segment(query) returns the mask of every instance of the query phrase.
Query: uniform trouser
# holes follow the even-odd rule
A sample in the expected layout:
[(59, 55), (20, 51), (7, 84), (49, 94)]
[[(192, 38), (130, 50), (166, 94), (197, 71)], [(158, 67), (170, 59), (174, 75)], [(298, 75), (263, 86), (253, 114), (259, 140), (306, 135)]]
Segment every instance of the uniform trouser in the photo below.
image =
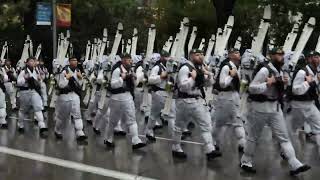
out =
[(43, 103), (44, 106), (48, 106), (48, 98), (47, 91), (47, 87), (45, 83), (46, 82), (41, 82), (40, 86), (41, 84), (41, 96)]
[[(100, 104), (100, 102), (98, 103), (96, 117), (95, 115), (95, 120), (93, 122), (93, 127), (96, 129), (101, 129), (106, 126), (109, 120), (109, 116), (110, 112), (109, 107), (109, 103), (110, 97), (105, 97), (104, 102), (104, 104)], [(100, 98), (102, 98), (101, 95)]]
[(56, 102), (55, 115), (55, 122), (56, 120), (55, 128), (55, 132), (61, 134), (62, 134), (62, 132), (63, 124), (67, 122), (70, 118), (71, 116), (73, 117), (76, 134), (76, 136), (84, 136), (83, 127), (83, 123), (81, 115), (80, 104), (80, 99), (78, 95), (73, 92), (71, 92), (71, 93), (59, 95)]
[(6, 114), (7, 116), (6, 111), (6, 105), (5, 98), (5, 94), (2, 90), (1, 88), (0, 90), (0, 124), (7, 124), (6, 119)]
[(245, 122), (246, 122), (248, 111), (248, 102), (247, 104), (248, 98), (248, 93), (244, 92), (246, 93), (243, 93), (239, 96), (241, 96), (240, 105), (240, 116), (242, 121)]
[[(94, 122), (93, 123), (93, 127), (98, 130), (103, 129), (106, 127), (109, 121), (110, 117), (110, 112), (109, 103), (110, 97), (105, 97), (104, 104), (105, 105), (101, 105), (98, 102), (97, 111)], [(119, 121), (117, 125), (114, 129), (116, 131), (121, 132), (119, 131), (124, 131), (122, 127), (121, 121)]]
[(100, 91), (96, 91), (95, 96), (94, 94), (94, 98), (90, 99), (89, 106), (88, 104), (88, 109), (85, 116), (86, 116), (86, 120), (92, 120), (92, 119), (97, 112), (98, 106), (99, 101), (101, 96), (101, 92)]
[(216, 102), (215, 119), (216, 120), (215, 125), (213, 131), (213, 136), (216, 141), (216, 144), (220, 144), (221, 140), (223, 140), (219, 138), (225, 137), (224, 134), (224, 127), (232, 127), (236, 136), (238, 140), (238, 145), (242, 147), (244, 147), (245, 143), (245, 132), (241, 118), (240, 113), (240, 101), (239, 94), (236, 93), (238, 92), (221, 92), (218, 97)]
[[(135, 95), (136, 95), (135, 99), (138, 98), (141, 97), (140, 100), (139, 109), (142, 110), (143, 110), (144, 116), (150, 116), (152, 103), (152, 97), (151, 93), (148, 93), (148, 95), (146, 107), (142, 107), (143, 103), (142, 105), (143, 101), (143, 96), (144, 92), (142, 91), (136, 90)], [(136, 101), (136, 99), (135, 102), (135, 104), (139, 103), (139, 100)]]
[(192, 98), (190, 99), (178, 99), (176, 100), (176, 104), (177, 110), (173, 136), (173, 143), (172, 150), (175, 151), (182, 151), (181, 144), (181, 137), (183, 128), (187, 126), (187, 124), (191, 119), (193, 120), (199, 125), (201, 136), (204, 142), (205, 146), (205, 152), (208, 153), (214, 150), (215, 150), (215, 148), (213, 144), (212, 129), (210, 114), (208, 107), (207, 107), (202, 99), (196, 99)]
[[(145, 130), (145, 134), (152, 136), (154, 136), (153, 128), (155, 127), (156, 123), (156, 121), (160, 121), (161, 112), (163, 109), (164, 108), (167, 96), (166, 96), (162, 94), (166, 92), (156, 92), (152, 93), (152, 102), (150, 118), (149, 119)], [(168, 125), (169, 135), (172, 136), (176, 112), (175, 101), (173, 98), (169, 114), (163, 116), (164, 120), (166, 120), (168, 121)]]
[(108, 128), (106, 135), (106, 140), (110, 142), (113, 142), (114, 130), (120, 120), (121, 120), (123, 126), (125, 126), (128, 133), (131, 139), (131, 144), (137, 144), (142, 142), (138, 136), (138, 128), (136, 120), (135, 112), (135, 108), (133, 99), (132, 99), (125, 101), (121, 101), (112, 99), (111, 98), (109, 102), (110, 114), (110, 118)]
[(276, 112), (268, 113), (258, 112), (251, 109), (248, 115), (247, 128), (248, 135), (247, 140), (244, 151), (244, 154), (241, 159), (241, 163), (248, 163), (252, 164), (257, 144), (265, 125), (267, 125), (272, 129), (273, 137), (277, 140), (280, 145), (282, 151), (288, 159), (288, 162), (291, 168), (292, 169), (296, 169), (303, 164), (296, 158), (295, 151), (290, 141), (288, 133), (281, 109)]
[(13, 82), (8, 82), (4, 83), (6, 90), (6, 94), (9, 96), (10, 102), (12, 109), (16, 108), (16, 92), (15, 88), (12, 83)]
[(302, 105), (298, 107), (296, 106), (292, 106), (292, 110), (290, 113), (291, 124), (294, 131), (303, 126), (306, 121), (309, 126), (310, 126), (311, 131), (315, 136), (315, 140), (318, 147), (320, 148), (320, 113), (319, 111), (313, 102), (309, 101), (310, 102), (291, 102), (294, 103), (298, 103)]
[(142, 102), (143, 96), (143, 89), (139, 88), (136, 88), (135, 91), (135, 97), (134, 101), (136, 109), (136, 110), (140, 110), (140, 106)]
[(24, 120), (29, 113), (30, 115), (30, 111), (33, 112), (34, 112), (34, 116), (35, 116), (38, 122), (38, 126), (41, 128), (45, 128), (46, 126), (43, 115), (42, 111), (43, 109), (43, 105), (41, 97), (35, 90), (26, 90), (24, 91), (20, 91), (20, 95), (19, 99), (20, 105), (19, 113), (18, 126), (19, 128), (23, 128), (24, 126)]

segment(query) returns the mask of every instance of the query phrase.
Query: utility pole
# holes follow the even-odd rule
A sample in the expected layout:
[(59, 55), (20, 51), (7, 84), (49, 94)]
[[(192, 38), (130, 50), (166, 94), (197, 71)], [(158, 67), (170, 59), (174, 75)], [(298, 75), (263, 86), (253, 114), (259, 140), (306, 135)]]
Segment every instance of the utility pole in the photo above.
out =
[(53, 59), (55, 59), (57, 55), (57, 33), (56, 18), (56, 0), (52, 0), (52, 31), (53, 35), (52, 33), (53, 41)]

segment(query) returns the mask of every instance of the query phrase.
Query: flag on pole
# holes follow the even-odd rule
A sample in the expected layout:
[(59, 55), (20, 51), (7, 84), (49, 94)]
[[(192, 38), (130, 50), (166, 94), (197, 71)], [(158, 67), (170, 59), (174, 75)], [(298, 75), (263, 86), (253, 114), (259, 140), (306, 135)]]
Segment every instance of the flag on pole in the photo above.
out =
[(71, 25), (71, 4), (57, 4), (56, 9), (57, 14), (56, 12), (56, 14), (57, 26), (60, 27), (70, 27)]

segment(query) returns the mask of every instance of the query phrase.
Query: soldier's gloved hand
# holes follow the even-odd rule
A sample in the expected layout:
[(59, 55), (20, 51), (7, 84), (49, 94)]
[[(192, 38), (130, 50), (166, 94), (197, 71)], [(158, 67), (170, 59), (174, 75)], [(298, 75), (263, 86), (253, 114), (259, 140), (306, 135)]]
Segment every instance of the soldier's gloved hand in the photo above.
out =
[(289, 82), (289, 77), (286, 75), (284, 75), (283, 78), (283, 82), (286, 86)]
[(305, 77), (306, 80), (309, 84), (313, 82), (313, 76), (311, 75), (309, 75)]
[(269, 86), (269, 87), (276, 82), (276, 80), (274, 76), (273, 76), (269, 78), (267, 78), (266, 84), (267, 82), (267, 86)]
[(160, 75), (161, 80), (162, 79), (166, 79), (168, 75), (168, 73), (166, 72), (162, 72)]
[(65, 76), (67, 80), (70, 80), (72, 76), (72, 74), (70, 73), (66, 73)]
[(82, 79), (83, 77), (81, 73), (82, 72), (77, 72), (77, 77), (78, 79)]
[(124, 81), (126, 78), (127, 74), (125, 73), (121, 73), (121, 77)]
[(194, 80), (195, 80), (197, 76), (197, 72), (194, 70), (193, 69), (191, 73), (190, 71), (190, 74), (193, 79)]
[(230, 70), (230, 72), (229, 72), (231, 77), (235, 77), (237, 74), (237, 69), (236, 68), (232, 68), (234, 69)]

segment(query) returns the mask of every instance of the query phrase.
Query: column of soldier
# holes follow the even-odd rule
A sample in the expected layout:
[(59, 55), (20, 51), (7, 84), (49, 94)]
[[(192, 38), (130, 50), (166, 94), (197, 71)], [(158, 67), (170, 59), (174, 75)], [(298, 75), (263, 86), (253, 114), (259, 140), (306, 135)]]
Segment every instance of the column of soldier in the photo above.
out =
[[(301, 53), (312, 32), (315, 21), (311, 17), (306, 25), (294, 51), (291, 51), (296, 38), (299, 21), (295, 23), (293, 31), (288, 36), (283, 48), (275, 47), (270, 41), (266, 57), (262, 56), (261, 51), (269, 24), (268, 12), (270, 7), (266, 7), (265, 14), (251, 49), (247, 49), (241, 57), (240, 52), (241, 43), (237, 41), (234, 48), (226, 49), (233, 24), (233, 17), (230, 17), (225, 29), (218, 29), (217, 35), (210, 38), (205, 53), (203, 40), (197, 49), (193, 47), (196, 34), (196, 27), (193, 28), (188, 45), (188, 53), (184, 53), (190, 23), (186, 17), (182, 22), (180, 30), (175, 39), (170, 38), (159, 53), (153, 53), (155, 34), (155, 26), (150, 26), (146, 54), (136, 55), (137, 29), (126, 46), (122, 46), (121, 56), (116, 55), (121, 42), (122, 25), (120, 24), (109, 56), (103, 55), (108, 44), (106, 30), (103, 40), (96, 40), (92, 45), (88, 44), (83, 64), (84, 71), (79, 70), (79, 61), (72, 55), (68, 38), (61, 35), (59, 40), (58, 57), (53, 62), (55, 88), (51, 98), (55, 111), (54, 119), (55, 123), (54, 132), (56, 139), (62, 140), (65, 121), (73, 120), (77, 142), (87, 142), (80, 108), (81, 100), (88, 106), (84, 119), (91, 124), (96, 135), (101, 135), (101, 131), (106, 131), (104, 143), (107, 148), (115, 148), (114, 134), (127, 135), (134, 151), (157, 141), (154, 131), (156, 127), (168, 124), (168, 133), (172, 138), (172, 158), (186, 159), (187, 155), (181, 145), (181, 140), (192, 133), (188, 125), (194, 123), (199, 127), (204, 146), (204, 153), (209, 162), (222, 156), (222, 142), (227, 140), (223, 135), (226, 127), (232, 128), (237, 141), (238, 150), (241, 155), (240, 168), (249, 173), (256, 173), (253, 157), (256, 153), (256, 147), (263, 130), (266, 125), (271, 128), (273, 138), (280, 146), (279, 156), (288, 162), (290, 169), (290, 175), (296, 175), (312, 168), (297, 159), (289, 135), (290, 129), (296, 130), (303, 127), (307, 138), (315, 143), (320, 149), (320, 119), (318, 89), (320, 77), (318, 70), (320, 63), (320, 42), (314, 51), (310, 51), (305, 58)], [(0, 128), (7, 128), (5, 94), (9, 97), (12, 108), (17, 110), (15, 85), (18, 91), (19, 116), (17, 126), (20, 133), (24, 132), (24, 119), (32, 111), (40, 129), (40, 137), (48, 137), (48, 131), (43, 113), (48, 106), (46, 82), (49, 78), (49, 72), (44, 66), (43, 60), (35, 57), (24, 58), (25, 65), (16, 73), (9, 59), (5, 60), (1, 70), (0, 111)], [(139, 137), (137, 121), (144, 121), (144, 138)], [(136, 112), (142, 114), (141, 120), (136, 118)], [(286, 118), (290, 117), (291, 123), (287, 123)]]

